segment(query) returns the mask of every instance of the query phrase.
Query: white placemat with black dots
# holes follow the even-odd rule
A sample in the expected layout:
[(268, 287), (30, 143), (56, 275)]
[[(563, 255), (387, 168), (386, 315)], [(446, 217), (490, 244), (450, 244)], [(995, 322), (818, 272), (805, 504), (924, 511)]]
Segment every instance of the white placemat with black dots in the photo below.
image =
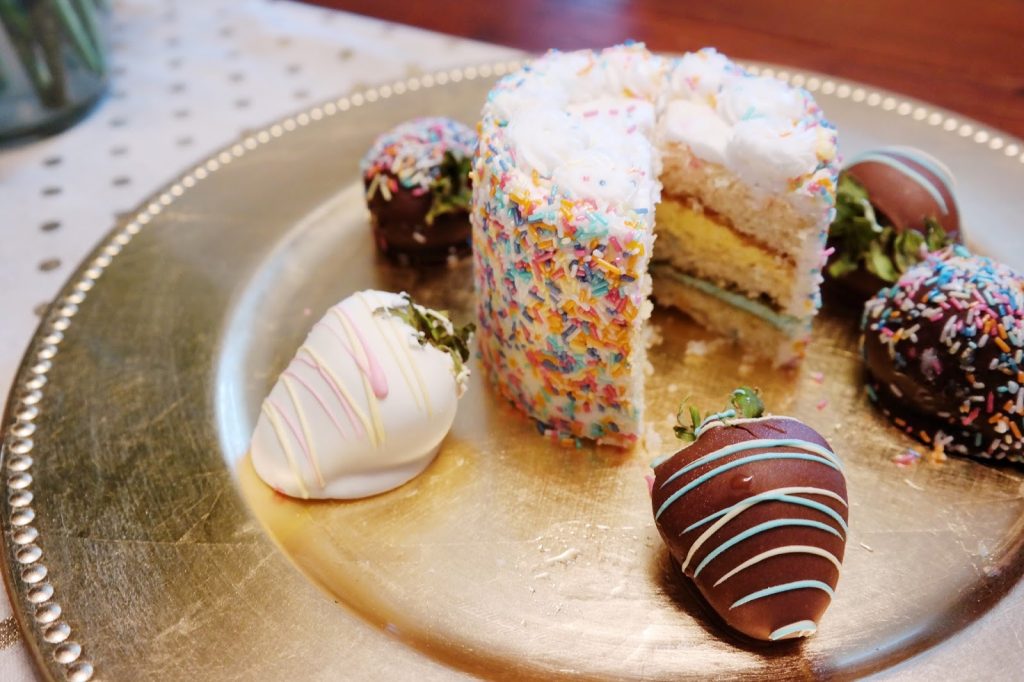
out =
[[(181, 170), (239, 136), (243, 130), (258, 127), (303, 106), (340, 94), (362, 84), (395, 79), (418, 72), (518, 56), (511, 50), (291, 2), (263, 0), (121, 0), (113, 3), (110, 92), (82, 122), (59, 135), (0, 151), (0, 388), (5, 396), (40, 315), (70, 273), (122, 213), (127, 212)], [(35, 673), (4, 596), (0, 596), (0, 680), (32, 679)]]

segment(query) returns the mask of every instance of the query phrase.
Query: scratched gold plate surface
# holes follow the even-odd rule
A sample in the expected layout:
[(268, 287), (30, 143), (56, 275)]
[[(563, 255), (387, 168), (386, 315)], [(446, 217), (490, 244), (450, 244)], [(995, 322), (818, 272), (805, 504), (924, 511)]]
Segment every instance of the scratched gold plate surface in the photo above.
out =
[[(1024, 504), (1021, 471), (958, 460), (899, 468), (891, 459), (915, 444), (885, 424), (862, 397), (853, 316), (827, 306), (803, 369), (792, 374), (745, 362), (742, 354), (669, 311), (654, 314), (662, 342), (652, 350), (648, 419), (655, 434), (646, 450), (564, 449), (540, 438), (531, 424), (489, 392), (478, 371), (437, 461), (418, 479), (393, 492), (357, 502), (298, 502), (274, 494), (256, 478), (245, 452), (260, 402), (312, 324), (327, 307), (357, 288), (405, 289), (465, 320), (472, 312), (469, 264), (431, 270), (396, 269), (375, 259), (358, 182), (358, 159), (376, 133), (414, 115), (441, 114), (472, 122), (491, 81), (488, 66), (347, 97), (259, 132), (174, 181), (88, 258), (46, 317), (19, 375), (4, 422), (4, 572), (22, 628), (45, 676), (114, 679), (449, 679), (472, 675), (500, 679), (768, 679), (812, 677), (990, 677), (1021, 667), (1024, 596)], [(771, 648), (748, 646), (728, 639), (677, 578), (652, 522), (644, 478), (650, 458), (672, 448), (670, 420), (681, 398), (713, 407), (739, 382), (759, 385), (774, 412), (800, 416), (827, 436), (848, 467), (852, 527), (837, 596), (814, 639)], [(864, 90), (820, 78), (815, 86), (819, 101), (838, 126), (846, 155), (872, 145), (897, 142), (925, 147), (947, 161), (960, 178), (961, 209), (976, 245), (1024, 268), (1024, 237), (1016, 220), (1024, 210), (1024, 162), (944, 127), (947, 114)]]

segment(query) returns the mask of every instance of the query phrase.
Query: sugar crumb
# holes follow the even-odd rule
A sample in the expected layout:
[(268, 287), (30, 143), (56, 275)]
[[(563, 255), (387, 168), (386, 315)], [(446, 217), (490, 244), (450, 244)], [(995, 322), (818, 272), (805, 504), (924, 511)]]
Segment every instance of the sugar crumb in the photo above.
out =
[(687, 343), (686, 350), (686, 355), (700, 356), (704, 356), (708, 353), (709, 345), (706, 341), (696, 340), (692, 340)]

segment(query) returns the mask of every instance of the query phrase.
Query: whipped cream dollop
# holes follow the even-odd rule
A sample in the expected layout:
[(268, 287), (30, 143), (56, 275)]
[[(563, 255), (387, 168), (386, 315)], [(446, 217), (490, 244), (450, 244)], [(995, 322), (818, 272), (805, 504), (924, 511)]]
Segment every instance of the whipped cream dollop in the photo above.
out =
[[(687, 145), (698, 158), (726, 167), (749, 184), (769, 192), (787, 192), (794, 184), (814, 187), (815, 172), (825, 165), (836, 165), (835, 134), (808, 93), (774, 78), (753, 75), (710, 47), (673, 60), (649, 53), (641, 44), (629, 44), (601, 51), (552, 52), (508, 79), (491, 94), (488, 108), (508, 125), (502, 136), (516, 164), (514, 168), (579, 197), (593, 197), (602, 211), (647, 211), (658, 201), (660, 149), (671, 143)], [(590, 164), (594, 173), (581, 172), (582, 164)]]
[(529, 177), (534, 173), (547, 185), (571, 197), (592, 197), (601, 212), (651, 211), (659, 196), (658, 161), (649, 140), (656, 129), (657, 104), (664, 82), (667, 62), (650, 54), (638, 44), (598, 53), (587, 51), (553, 53), (535, 63), (516, 86), (494, 90), (489, 105), (497, 117), (508, 121), (503, 137), (516, 166), (514, 170)]
[(353, 294), (331, 308), (314, 327), (262, 405), (251, 443), (252, 462), (258, 475), (277, 491), (292, 497), (349, 499), (373, 495), (398, 487), (422, 472), (431, 463), (451, 426), (468, 377), (464, 353), (426, 342), (425, 326), (440, 330), (441, 339), (466, 338), (466, 330), (457, 330), (444, 315), (415, 304), (405, 295), (368, 290)]
[(808, 93), (774, 78), (752, 75), (710, 47), (677, 59), (671, 73), (668, 99), (660, 125), (661, 141), (685, 144), (700, 158), (726, 167), (746, 182), (768, 191), (782, 191), (796, 179), (811, 176), (819, 166), (836, 162), (834, 129), (823, 120), (815, 103)]

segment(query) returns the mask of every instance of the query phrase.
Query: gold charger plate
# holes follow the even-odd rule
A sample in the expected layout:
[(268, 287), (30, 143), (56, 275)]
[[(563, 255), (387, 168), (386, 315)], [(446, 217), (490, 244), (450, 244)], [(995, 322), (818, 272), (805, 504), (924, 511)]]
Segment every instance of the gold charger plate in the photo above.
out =
[[(508, 679), (622, 679), (851, 677), (864, 675), (989, 677), (1018, 668), (1024, 659), (1019, 611), (1024, 604), (1024, 503), (1021, 471), (960, 460), (898, 468), (891, 459), (914, 444), (886, 424), (862, 398), (853, 316), (826, 311), (803, 370), (791, 375), (744, 362), (742, 355), (670, 312), (655, 313), (663, 342), (653, 350), (648, 418), (665, 445), (629, 453), (603, 448), (563, 449), (539, 437), (531, 424), (487, 390), (478, 371), (438, 460), (418, 479), (390, 493), (363, 501), (304, 503), (277, 496), (257, 480), (245, 455), (258, 405), (312, 323), (330, 305), (357, 288), (405, 289), (466, 319), (473, 303), (469, 266), (416, 271), (391, 267), (375, 259), (358, 177), (358, 159), (378, 132), (414, 115), (450, 115), (472, 123), (493, 78), (515, 66), (501, 63), (417, 77), (330, 101), (252, 133), (179, 177), (116, 229), (81, 266), (50, 309), (26, 355), (7, 406), (3, 447), (3, 570), (20, 624), (43, 674), (54, 679), (449, 679), (472, 675)], [(774, 410), (802, 417), (829, 438), (848, 466), (852, 529), (836, 600), (811, 640), (766, 649), (729, 641), (678, 580), (653, 526), (644, 478), (651, 456), (672, 448), (670, 419), (683, 396), (714, 406), (739, 382), (761, 385)], [(882, 143), (922, 146), (948, 162), (958, 176), (961, 211), (976, 246), (1024, 268), (1024, 235), (1017, 222), (1023, 208), (1024, 144), (923, 104), (828, 77), (761, 69), (812, 90), (839, 129), (845, 154)]]

